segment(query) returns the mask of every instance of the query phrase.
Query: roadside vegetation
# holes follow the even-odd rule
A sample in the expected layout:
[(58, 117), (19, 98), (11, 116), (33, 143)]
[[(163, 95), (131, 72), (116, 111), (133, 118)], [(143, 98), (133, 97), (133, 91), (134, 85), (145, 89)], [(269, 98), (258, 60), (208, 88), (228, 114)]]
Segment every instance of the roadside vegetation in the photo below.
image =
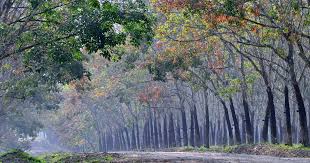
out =
[(198, 148), (190, 147), (176, 148), (175, 151), (186, 152), (210, 152), (231, 153), (242, 154), (259, 155), (267, 155), (279, 157), (299, 157), (310, 158), (310, 148), (308, 147), (304, 147), (304, 146), (300, 144), (296, 144), (291, 146), (282, 144), (254, 144), (252, 145), (244, 145), (224, 146), (212, 146), (209, 148), (202, 147)]
[(110, 162), (114, 161), (119, 158), (119, 154), (98, 153), (60, 153), (46, 154), (38, 156), (35, 157), (30, 155), (27, 153), (20, 150), (12, 150), (10, 151), (5, 153), (0, 156), (0, 162), (3, 163), (71, 163), (76, 162), (91, 163)]
[(14, 149), (0, 155), (0, 162), (3, 163), (44, 163), (44, 161), (38, 158), (31, 156), (27, 153), (22, 151), (23, 150), (16, 150)]

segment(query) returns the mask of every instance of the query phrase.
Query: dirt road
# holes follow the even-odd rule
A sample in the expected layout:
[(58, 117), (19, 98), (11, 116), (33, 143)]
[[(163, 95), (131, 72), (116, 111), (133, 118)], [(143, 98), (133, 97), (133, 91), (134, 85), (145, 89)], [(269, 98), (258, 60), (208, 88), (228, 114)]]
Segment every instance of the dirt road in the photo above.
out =
[(118, 152), (121, 156), (122, 159), (118, 162), (196, 162), (219, 163), (310, 163), (310, 158), (283, 158), (268, 156), (249, 155), (243, 154), (235, 154), (217, 153), (213, 153), (209, 152), (205, 153), (185, 152)]

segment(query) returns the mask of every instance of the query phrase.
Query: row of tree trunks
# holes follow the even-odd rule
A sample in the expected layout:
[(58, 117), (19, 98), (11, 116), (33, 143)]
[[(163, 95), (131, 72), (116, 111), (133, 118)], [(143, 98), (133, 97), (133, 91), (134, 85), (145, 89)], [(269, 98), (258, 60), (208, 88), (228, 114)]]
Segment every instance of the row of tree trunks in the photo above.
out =
[[(268, 125), (270, 128), (270, 138), (272, 143), (284, 142), (290, 146), (294, 142), (298, 142), (297, 128), (291, 126), (291, 113), (289, 101), (289, 91), (287, 85), (284, 88), (284, 107), (286, 132), (283, 135), (283, 126), (280, 118), (276, 124), (275, 122), (276, 116), (272, 117), (275, 111), (271, 87), (267, 87), (268, 102), (265, 115), (263, 128), (262, 137), (259, 136), (259, 123), (258, 119), (254, 117), (254, 111), (250, 113), (246, 95), (245, 93), (242, 97), (242, 101), (244, 108), (244, 113), (239, 120), (236, 114), (233, 99), (229, 97), (230, 110), (234, 128), (234, 136), (230, 121), (228, 109), (224, 100), (220, 100), (224, 109), (224, 115), (223, 119), (218, 119), (218, 123), (210, 123), (207, 92), (205, 92), (205, 120), (203, 124), (199, 124), (196, 105), (194, 103), (193, 107), (190, 111), (190, 136), (188, 137), (186, 114), (184, 107), (184, 101), (181, 101), (181, 122), (177, 113), (174, 117), (173, 112), (171, 112), (168, 117), (164, 113), (163, 120), (163, 126), (161, 126), (160, 118), (155, 114), (157, 113), (150, 110), (148, 118), (145, 122), (143, 133), (143, 148), (152, 148), (156, 149), (180, 146), (187, 146), (189, 141), (189, 145), (199, 147), (203, 145), (206, 147), (210, 147), (210, 145), (233, 144), (235, 140), (235, 144), (246, 143), (259, 143), (261, 137), (264, 142), (268, 141)], [(99, 151), (118, 150), (137, 150), (141, 149), (139, 132), (138, 119), (131, 129), (131, 136), (126, 127), (122, 130), (113, 132), (113, 134), (106, 134), (99, 133)], [(298, 84), (293, 82), (293, 88), (297, 102), (301, 134), (301, 142), (306, 146), (308, 142), (307, 117), (303, 103), (303, 99), (300, 92)], [(294, 113), (293, 115), (293, 124), (296, 123)], [(240, 133), (239, 122), (241, 122), (241, 131)], [(294, 80), (294, 74), (290, 77)]]
[[(182, 132), (185, 132), (180, 128), (179, 114), (172, 114), (174, 113), (165, 114), (163, 120), (164, 125), (165, 126), (161, 127), (161, 119), (154, 113), (153, 121), (154, 138), (153, 142), (150, 135), (151, 133), (151, 124), (149, 120), (146, 120), (144, 125), (143, 140), (143, 144), (142, 148), (149, 148), (156, 149), (169, 147), (184, 146), (182, 143)], [(105, 133), (101, 134), (98, 144), (99, 144), (99, 151), (103, 152), (105, 151), (128, 150), (137, 150), (142, 149), (138, 147), (137, 142), (139, 139), (137, 136), (137, 132), (136, 128), (137, 124), (135, 122), (129, 130), (131, 130), (131, 135), (126, 127), (120, 130), (114, 131), (108, 134)], [(218, 119), (217, 123), (213, 123), (209, 121), (204, 123), (199, 126), (200, 131), (201, 145), (207, 147), (211, 145), (227, 145), (232, 144), (229, 135), (227, 120), (224, 114), (221, 119)], [(290, 112), (288, 100), (288, 89), (286, 86), (284, 91), (285, 95), (285, 114), (286, 130), (288, 130), (287, 135), (282, 134), (284, 129), (281, 119), (278, 120), (277, 130), (278, 134), (278, 142), (284, 142), (287, 144), (292, 144), (292, 135), (290, 119)], [(255, 131), (255, 141), (256, 143), (260, 142), (259, 135), (259, 128), (258, 119), (254, 120), (253, 115), (252, 117), (253, 124)], [(195, 128), (196, 130), (195, 122), (193, 124), (193, 133), (195, 134), (190, 137), (193, 138), (195, 144), (197, 138)], [(240, 133), (241, 141), (244, 141), (243, 135), (246, 135), (246, 131), (244, 128)], [(162, 130), (167, 127), (166, 133), (167, 137), (166, 140), (166, 144), (163, 139), (165, 131)], [(206, 111), (206, 115), (208, 115), (208, 106), (206, 100), (205, 107)], [(192, 111), (193, 122), (195, 120), (195, 115), (194, 111)], [(241, 123), (241, 128), (246, 125)], [(270, 141), (271, 139), (271, 133), (270, 135)], [(208, 123), (209, 129), (207, 126)]]

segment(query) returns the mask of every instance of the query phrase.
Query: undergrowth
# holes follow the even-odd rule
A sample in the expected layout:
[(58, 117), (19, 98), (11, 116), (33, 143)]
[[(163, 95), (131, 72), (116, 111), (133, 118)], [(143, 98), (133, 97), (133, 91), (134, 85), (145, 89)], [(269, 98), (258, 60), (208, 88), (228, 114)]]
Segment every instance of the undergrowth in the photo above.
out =
[(13, 149), (5, 153), (1, 154), (0, 158), (0, 162), (3, 163), (45, 163), (45, 161), (35, 157), (31, 156), (27, 153), (17, 149)]

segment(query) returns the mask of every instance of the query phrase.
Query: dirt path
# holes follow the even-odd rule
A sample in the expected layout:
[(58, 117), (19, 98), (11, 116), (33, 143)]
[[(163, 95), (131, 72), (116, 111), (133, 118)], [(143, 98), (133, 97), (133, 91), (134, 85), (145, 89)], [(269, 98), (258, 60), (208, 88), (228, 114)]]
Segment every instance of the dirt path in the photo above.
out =
[(235, 154), (217, 153), (213, 153), (209, 152), (205, 153), (185, 152), (118, 152), (121, 156), (122, 159), (118, 162), (196, 162), (219, 163), (310, 163), (310, 158), (283, 158), (268, 156), (249, 155), (243, 154)]

